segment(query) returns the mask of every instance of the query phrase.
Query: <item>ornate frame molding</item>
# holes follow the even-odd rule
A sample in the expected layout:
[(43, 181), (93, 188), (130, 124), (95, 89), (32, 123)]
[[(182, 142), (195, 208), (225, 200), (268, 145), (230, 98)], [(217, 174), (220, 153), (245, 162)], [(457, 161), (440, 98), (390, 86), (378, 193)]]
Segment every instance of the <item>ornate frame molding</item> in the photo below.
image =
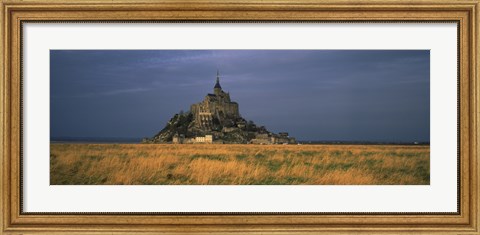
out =
[[(317, 233), (347, 233), (360, 232), (393, 234), (402, 232), (419, 233), (479, 234), (478, 185), (479, 123), (480, 117), (479, 113), (478, 48), (478, 1), (449, 0), (443, 1), (419, 0), (409, 1), (393, 0), (389, 1), (363, 0), (353, 4), (348, 1), (319, 0), (265, 1), (252, 0), (242, 1), (219, 1), (203, 0), (197, 1), (115, 0), (111, 1), (89, 0), (3, 0), (1, 4), (2, 60), (0, 64), (1, 76), (0, 119), (2, 124), (0, 140), (1, 144), (1, 233), (8, 234), (43, 233), (101, 234), (160, 233)], [(201, 23), (207, 21), (327, 21), (331, 22), (348, 21), (376, 22), (455, 21), (459, 26), (459, 109), (460, 191), (459, 213), (391, 214), (386, 213), (376, 214), (341, 213), (337, 214), (133, 214), (127, 213), (109, 214), (45, 214), (23, 213), (21, 209), (21, 125), (22, 102), (21, 77), (22, 60), (21, 53), (21, 36), (22, 22), (63, 21), (85, 22), (90, 21), (186, 21)]]

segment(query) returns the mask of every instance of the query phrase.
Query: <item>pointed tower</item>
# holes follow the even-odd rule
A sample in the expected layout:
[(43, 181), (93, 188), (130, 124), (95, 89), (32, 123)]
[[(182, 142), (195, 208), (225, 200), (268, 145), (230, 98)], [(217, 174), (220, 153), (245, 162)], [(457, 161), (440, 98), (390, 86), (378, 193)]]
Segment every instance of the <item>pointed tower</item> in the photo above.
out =
[(219, 78), (219, 72), (217, 69), (216, 85), (215, 83), (214, 90), (214, 94), (216, 95), (220, 95), (222, 91), (222, 89), (220, 85)]

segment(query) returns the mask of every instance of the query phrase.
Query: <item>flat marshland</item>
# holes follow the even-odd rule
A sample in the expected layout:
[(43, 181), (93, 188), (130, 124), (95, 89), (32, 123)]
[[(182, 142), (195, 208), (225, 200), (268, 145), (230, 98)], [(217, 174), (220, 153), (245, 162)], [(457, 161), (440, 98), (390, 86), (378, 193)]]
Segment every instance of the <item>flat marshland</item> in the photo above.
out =
[(299, 185), (424, 185), (430, 183), (430, 147), (413, 145), (245, 145), (187, 144), (183, 145), (163, 144), (74, 144), (52, 143), (50, 158), (50, 184), (55, 185)]

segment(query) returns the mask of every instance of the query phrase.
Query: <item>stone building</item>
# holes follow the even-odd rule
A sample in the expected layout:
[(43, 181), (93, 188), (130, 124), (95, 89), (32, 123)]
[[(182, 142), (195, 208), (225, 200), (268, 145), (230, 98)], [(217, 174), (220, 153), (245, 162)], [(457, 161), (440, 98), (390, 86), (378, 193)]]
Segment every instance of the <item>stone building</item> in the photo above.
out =
[(177, 133), (173, 136), (172, 141), (172, 143), (175, 144), (180, 144), (184, 143), (185, 139), (185, 137), (182, 133), (182, 135), (180, 135)]
[(256, 137), (250, 141), (250, 143), (255, 144), (272, 144), (271, 139), (268, 133), (258, 133), (254, 136)]
[(211, 135), (206, 135), (204, 136), (196, 136), (194, 142), (195, 143), (206, 143), (210, 144), (213, 143), (213, 136)]
[(250, 140), (251, 145), (252, 144), (296, 144), (296, 142), (295, 138), (289, 136), (287, 132), (280, 132), (279, 134), (269, 133), (257, 133), (254, 138)]
[(231, 101), (229, 93), (223, 91), (220, 84), (219, 77), (219, 73), (217, 70), (217, 76), (213, 94), (207, 94), (202, 102), (191, 105), (190, 111), (193, 115), (196, 127), (206, 130), (210, 130), (215, 122), (213, 121), (218, 121), (220, 125), (224, 125), (225, 120), (230, 120), (240, 118), (239, 109), (238, 103)]

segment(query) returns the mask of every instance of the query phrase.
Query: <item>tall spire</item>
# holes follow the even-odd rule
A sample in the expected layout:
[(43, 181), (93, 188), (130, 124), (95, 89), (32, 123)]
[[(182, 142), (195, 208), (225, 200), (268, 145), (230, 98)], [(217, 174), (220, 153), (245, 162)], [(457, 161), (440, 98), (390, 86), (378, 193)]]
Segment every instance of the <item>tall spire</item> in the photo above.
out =
[(216, 83), (214, 87), (214, 88), (218, 88), (221, 89), (219, 78), (219, 71), (217, 68), (217, 72)]

